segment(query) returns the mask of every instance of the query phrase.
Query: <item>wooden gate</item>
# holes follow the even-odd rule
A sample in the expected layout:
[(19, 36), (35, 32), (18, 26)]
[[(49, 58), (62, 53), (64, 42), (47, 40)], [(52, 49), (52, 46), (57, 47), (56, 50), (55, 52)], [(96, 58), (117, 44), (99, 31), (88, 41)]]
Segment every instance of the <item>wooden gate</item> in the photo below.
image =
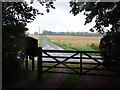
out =
[[(93, 56), (92, 53), (105, 53), (101, 51), (79, 51), (63, 50), (43, 50), (40, 48), (39, 47), (38, 62), (38, 76), (45, 72), (50, 73), (60, 73), (73, 74), (77, 74), (81, 75), (86, 74), (92, 70), (106, 70), (110, 69), (106, 67), (107, 69), (99, 68), (97, 67), (104, 66), (102, 60), (103, 62), (103, 58), (98, 56)], [(71, 70), (73, 72), (57, 72), (53, 70), (54, 71), (49, 71), (54, 68), (64, 68), (62, 69), (66, 68)], [(48, 66), (49, 65), (46, 66), (42, 64), (45, 63), (54, 63), (54, 65)], [(72, 67), (67, 64), (70, 64), (79, 65), (79, 67)], [(71, 59), (78, 60), (80, 60), (76, 62), (72, 61), (68, 61)], [(91, 67), (84, 67), (84, 65), (91, 65)], [(44, 58), (48, 58), (48, 59), (48, 60), (43, 60)], [(94, 60), (89, 62), (90, 61), (87, 60)], [(61, 63), (62, 67), (58, 65), (60, 65)], [(43, 68), (47, 68), (48, 69), (43, 69)], [(69, 56), (66, 55), (69, 54)], [(50, 58), (52, 59), (49, 60), (49, 59)], [(62, 59), (64, 60), (61, 60)]]

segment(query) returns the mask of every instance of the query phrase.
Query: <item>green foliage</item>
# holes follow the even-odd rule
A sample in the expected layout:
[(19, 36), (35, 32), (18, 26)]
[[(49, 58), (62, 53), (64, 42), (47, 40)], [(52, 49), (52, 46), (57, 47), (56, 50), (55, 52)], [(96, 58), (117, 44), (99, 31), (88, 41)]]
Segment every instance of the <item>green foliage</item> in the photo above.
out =
[(20, 47), (20, 44), (22, 47), (21, 43), (24, 43), (19, 39), (25, 37), (25, 31), (29, 30), (25, 27), (27, 23), (33, 21), (38, 12), (38, 10), (31, 7), (28, 7), (28, 4), (25, 2), (3, 2), (2, 5), (2, 30), (3, 28), (2, 33), (2, 39), (4, 43), (3, 46), (3, 52), (5, 52), (5, 54), (7, 50), (8, 51), (7, 53), (14, 52), (15, 53), (23, 48)]
[(86, 45), (94, 49), (95, 50), (99, 50), (99, 46), (94, 44), (93, 42), (91, 45)]
[[(50, 12), (50, 8), (55, 9), (55, 7), (53, 5), (55, 0), (36, 0), (43, 6), (47, 6), (45, 7), (47, 12), (48, 14)], [(32, 4), (34, 1), (35, 0), (31, 0), (30, 3)]]
[(109, 32), (108, 31), (107, 35), (106, 35), (101, 39), (100, 46), (100, 50), (107, 52), (103, 54), (102, 53), (102, 58), (103, 56), (105, 58), (105, 62), (112, 62), (110, 61), (114, 60), (120, 63), (120, 38), (119, 40), (120, 36), (120, 32), (111, 32), (113, 33)]
[[(84, 16), (85, 14), (86, 18), (85, 24), (92, 22), (92, 21), (95, 17), (95, 23), (96, 23), (94, 27), (89, 30), (93, 32), (95, 31), (95, 30), (103, 34), (106, 30), (105, 36), (101, 39), (100, 46), (100, 50), (107, 52), (105, 53), (107, 54), (102, 54), (102, 55), (105, 59), (106, 62), (109, 62), (115, 59), (115, 61), (119, 61), (120, 57), (119, 58), (120, 54), (119, 56), (120, 52), (120, 46), (119, 48), (120, 43), (120, 39), (119, 41), (120, 36), (119, 32), (120, 26), (120, 17), (116, 17), (119, 16), (120, 16), (120, 1), (116, 2), (102, 2), (98, 1), (94, 2), (82, 2), (76, 1), (72, 2), (71, 0), (70, 5), (71, 9), (72, 8), (70, 12), (75, 15), (76, 15), (84, 11)], [(111, 26), (110, 30), (105, 29), (105, 27), (109, 27), (110, 26), (111, 24)], [(93, 45), (91, 46), (95, 48)]]
[[(25, 33), (28, 29), (24, 26), (28, 25), (26, 24), (31, 22), (37, 17), (35, 16), (39, 14), (43, 15), (43, 13), (39, 13), (37, 9), (33, 8), (33, 7), (28, 5), (25, 1), (23, 2), (15, 2), (9, 1), (11, 2), (2, 2), (2, 43), (2, 59), (3, 59), (2, 63), (3, 63), (2, 65), (3, 77), (4, 75), (3, 80), (5, 80), (10, 79), (15, 73), (20, 71), (21, 67), (19, 67), (20, 65), (19, 61), (18, 56), (20, 57), (24, 55), (24, 42), (23, 38), (26, 37)], [(54, 8), (52, 4), (54, 3), (50, 2), (39, 1), (41, 5), (44, 5), (45, 3), (47, 10), (47, 12), (49, 12), (49, 8)]]
[(25, 25), (26, 24), (33, 21), (34, 20), (36, 15), (39, 14), (37, 9), (34, 9), (31, 5), (30, 8), (26, 2), (3, 2), (2, 5), (2, 19), (3, 25), (10, 25), (8, 24), (12, 25), (11, 24), (15, 25), (16, 23), (21, 22)]
[(105, 31), (104, 27), (109, 27), (109, 25), (112, 25), (111, 30), (111, 31), (114, 30), (112, 31), (117, 31), (116, 26), (117, 28), (117, 23), (119, 23), (120, 19), (120, 17), (116, 17), (119, 16), (120, 16), (120, 1), (118, 2), (97, 2), (99, 1), (93, 2), (82, 2), (76, 1), (72, 2), (71, 0), (70, 5), (71, 9), (72, 8), (70, 12), (75, 15), (79, 14), (80, 12), (84, 11), (84, 15), (86, 15), (86, 19), (85, 24), (92, 22), (93, 18), (95, 18), (95, 23), (96, 23), (94, 27), (89, 30), (93, 32), (95, 30), (101, 33), (104, 33), (104, 29)]
[(26, 37), (25, 33), (28, 29), (25, 27), (27, 23), (32, 22), (35, 18), (36, 15), (39, 14), (37, 9), (35, 9), (31, 6), (27, 6), (29, 5), (25, 2), (2, 2), (2, 43), (3, 41), (2, 46), (2, 55), (3, 63), (2, 67), (3, 71), (3, 76), (6, 75), (8, 75), (8, 77), (4, 77), (3, 80), (6, 79), (6, 80), (12, 77), (13, 75), (14, 74), (20, 71), (21, 70), (20, 63), (21, 65), (21, 60), (23, 60), (24, 59), (19, 59), (18, 56), (20, 57), (23, 56), (24, 48), (24, 43), (23, 38)]

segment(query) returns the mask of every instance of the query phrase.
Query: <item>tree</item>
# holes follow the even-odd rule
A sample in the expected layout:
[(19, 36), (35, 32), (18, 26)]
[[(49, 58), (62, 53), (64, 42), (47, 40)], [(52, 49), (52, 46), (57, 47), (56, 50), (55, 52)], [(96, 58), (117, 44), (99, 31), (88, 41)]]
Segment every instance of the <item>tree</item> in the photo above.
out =
[[(53, 5), (55, 0), (37, 0), (40, 4), (40, 5), (45, 6), (47, 7), (45, 7), (48, 14), (50, 12), (50, 8), (55, 9), (55, 7)], [(34, 1), (35, 0), (31, 0), (30, 4), (31, 2), (31, 5)]]
[(14, 72), (20, 71), (18, 70), (22, 68), (19, 68), (18, 52), (19, 54), (23, 49), (24, 51), (23, 40), (20, 39), (26, 37), (25, 33), (28, 29), (25, 27), (27, 23), (28, 23), (32, 22), (35, 18), (36, 15), (39, 14), (37, 9), (35, 9), (32, 7), (30, 5), (30, 8), (26, 2), (2, 2), (2, 43), (3, 41), (2, 46), (2, 56), (3, 60), (2, 63), (3, 69), (2, 67), (3, 75), (3, 80), (10, 78), (10, 77), (7, 78), (6, 75), (9, 76), (12, 76)]
[(102, 53), (101, 56), (105, 59), (104, 62), (106, 65), (113, 64), (111, 63), (116, 62), (118, 64), (120, 64), (120, 54), (119, 56), (120, 52), (120, 45), (119, 47), (120, 43), (120, 39), (119, 41), (120, 36), (120, 32), (114, 32), (110, 33), (112, 32), (107, 32), (107, 34), (101, 39), (100, 44), (100, 50), (104, 51), (107, 53)]
[[(3, 60), (2, 64), (3, 68), (2, 67), (3, 75), (3, 80), (6, 79), (6, 80), (12, 77), (9, 76), (12, 76), (17, 70), (19, 73), (19, 66), (18, 68), (19, 64), (18, 55), (20, 55), (21, 51), (23, 55), (24, 54), (23, 52), (25, 48), (24, 46), (24, 42), (23, 38), (27, 36), (26, 35), (25, 33), (28, 29), (24, 26), (26, 26), (26, 24), (31, 22), (35, 19), (36, 15), (40, 14), (43, 15), (43, 13), (39, 13), (37, 9), (33, 8), (32, 6), (28, 6), (28, 5), (25, 1), (23, 2), (12, 2), (12, 0), (8, 1), (10, 2), (2, 2), (2, 43), (3, 41), (2, 46), (2, 56)], [(42, 6), (46, 5), (46, 11), (49, 12), (49, 8), (54, 8), (52, 4), (54, 3), (52, 2), (46, 2), (39, 0), (41, 1), (39, 1)], [(32, 1), (34, 1), (35, 0), (31, 0), (31, 1), (31, 5), (33, 3)], [(7, 75), (8, 77), (8, 78), (6, 77)]]
[(120, 33), (119, 29), (120, 23), (120, 17), (117, 16), (120, 16), (120, 1), (118, 2), (80, 2), (76, 1), (74, 2), (70, 2), (70, 7), (72, 7), (72, 10), (70, 12), (75, 15), (76, 15), (81, 12), (84, 11), (84, 15), (86, 15), (86, 19), (85, 24), (90, 23), (93, 19), (94, 17), (95, 19), (95, 23), (96, 23), (94, 27), (89, 30), (93, 32), (94, 30), (98, 31), (98, 32), (103, 34), (105, 31), (105, 27), (109, 27), (111, 24), (111, 27), (109, 31), (108, 29), (105, 35), (101, 40), (100, 45), (100, 50), (107, 52), (103, 54), (102, 53), (102, 57), (104, 57), (104, 64), (105, 62), (108, 66), (114, 59), (115, 62), (120, 63), (120, 55), (119, 57), (120, 51), (120, 47), (119, 49), (120, 42), (119, 37), (120, 39)]
[[(36, 17), (36, 15), (40, 14), (43, 15), (43, 13), (39, 13), (37, 9), (33, 8), (32, 6), (28, 6), (28, 5), (25, 1), (23, 2), (12, 2), (12, 0), (9, 0), (9, 2), (2, 2), (2, 43), (2, 56), (3, 62), (2, 60), (3, 81), (6, 80), (10, 79), (15, 73), (20, 71), (21, 67), (18, 58), (18, 54), (20, 58), (24, 53), (23, 53), (25, 49), (24, 40), (23, 38), (27, 36), (26, 35), (25, 33), (28, 29), (25, 27), (27, 23), (29, 23), (33, 21)], [(52, 2), (44, 2), (44, 0), (40, 1), (42, 0), (39, 1), (42, 6), (46, 5), (46, 11), (49, 12), (49, 8), (54, 8), (52, 4), (54, 3)], [(31, 0), (31, 5), (32, 3), (32, 1), (34, 0)]]
[(34, 32), (34, 35), (38, 35), (38, 32)]
[(84, 15), (86, 15), (86, 17), (85, 26), (88, 22), (89, 24), (93, 19), (94, 17), (95, 19), (95, 23), (96, 23), (94, 27), (89, 30), (93, 32), (95, 30), (99, 32), (100, 33), (104, 33), (105, 29), (103, 28), (108, 27), (111, 25), (112, 25), (111, 29), (110, 30), (117, 32), (117, 25), (118, 27), (117, 23), (119, 23), (120, 19), (120, 17), (117, 16), (120, 16), (120, 1), (118, 2), (81, 2), (77, 1), (73, 2), (71, 0), (70, 5), (71, 9), (72, 8), (70, 12), (75, 15), (79, 14), (80, 12), (84, 11)]

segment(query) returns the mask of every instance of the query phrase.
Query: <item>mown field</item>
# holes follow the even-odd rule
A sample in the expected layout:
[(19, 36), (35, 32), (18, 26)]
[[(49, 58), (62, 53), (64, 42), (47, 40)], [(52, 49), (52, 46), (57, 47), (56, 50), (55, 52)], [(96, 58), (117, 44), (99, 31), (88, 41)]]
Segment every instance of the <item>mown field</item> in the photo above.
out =
[[(61, 43), (72, 45), (79, 46), (85, 46), (89, 45), (94, 44), (98, 46), (99, 46), (100, 40), (102, 37), (91, 37), (77, 36), (70, 36), (56, 35), (47, 35), (48, 39), (51, 41)], [(31, 34), (28, 36), (33, 37), (37, 39), (42, 41), (42, 37), (44, 36), (40, 35), (33, 35)]]
[(50, 41), (61, 43), (72, 45), (79, 46), (85, 46), (89, 45), (94, 44), (98, 46), (99, 46), (100, 40), (102, 37), (90, 37), (76, 36), (69, 36), (55, 35), (47, 35), (47, 37), (48, 37)]

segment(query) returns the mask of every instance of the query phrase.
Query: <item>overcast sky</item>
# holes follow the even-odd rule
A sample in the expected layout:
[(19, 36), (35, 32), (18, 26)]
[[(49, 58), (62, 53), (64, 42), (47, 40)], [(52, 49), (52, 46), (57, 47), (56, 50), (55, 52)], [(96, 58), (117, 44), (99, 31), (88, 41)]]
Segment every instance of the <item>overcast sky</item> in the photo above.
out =
[(43, 30), (45, 30), (59, 32), (64, 32), (62, 31), (66, 32), (68, 31), (79, 32), (77, 31), (81, 32), (85, 32), (88, 31), (89, 33), (89, 29), (93, 27), (95, 25), (94, 20), (92, 23), (85, 25), (84, 26), (85, 19), (85, 15), (84, 17), (83, 13), (81, 13), (76, 16), (75, 16), (71, 13), (68, 12), (72, 9), (69, 6), (69, 2), (65, 2), (55, 1), (54, 5), (55, 7), (55, 9), (50, 9), (50, 11), (51, 12), (47, 13), (45, 7), (43, 7), (39, 4), (40, 3), (36, 1), (31, 5), (35, 8), (39, 10), (39, 12), (43, 12), (45, 14), (43, 15), (38, 15), (35, 20), (31, 23), (27, 24), (27, 28), (30, 30), (28, 32), (32, 34), (34, 34), (34, 32), (39, 32), (39, 28), (40, 29), (40, 33), (42, 33)]

